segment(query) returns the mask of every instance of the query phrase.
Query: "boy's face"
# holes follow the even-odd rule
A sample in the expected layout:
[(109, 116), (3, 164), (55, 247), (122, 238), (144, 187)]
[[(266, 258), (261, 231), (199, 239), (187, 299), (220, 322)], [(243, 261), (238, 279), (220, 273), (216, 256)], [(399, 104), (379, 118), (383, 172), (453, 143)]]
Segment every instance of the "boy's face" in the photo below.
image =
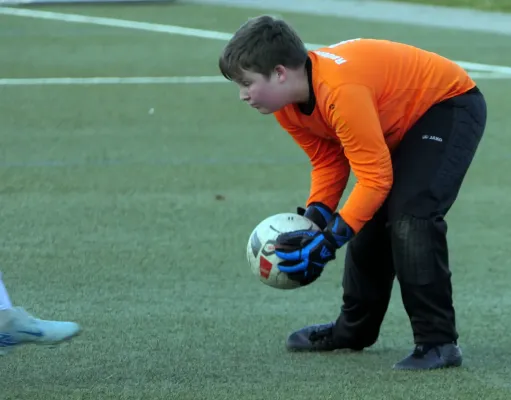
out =
[(268, 78), (259, 73), (248, 71), (244, 71), (241, 79), (237, 83), (240, 90), (240, 100), (247, 102), (252, 107), (256, 109), (262, 114), (270, 114), (275, 112), (287, 104), (287, 95), (285, 81), (285, 72), (283, 75), (277, 68)]

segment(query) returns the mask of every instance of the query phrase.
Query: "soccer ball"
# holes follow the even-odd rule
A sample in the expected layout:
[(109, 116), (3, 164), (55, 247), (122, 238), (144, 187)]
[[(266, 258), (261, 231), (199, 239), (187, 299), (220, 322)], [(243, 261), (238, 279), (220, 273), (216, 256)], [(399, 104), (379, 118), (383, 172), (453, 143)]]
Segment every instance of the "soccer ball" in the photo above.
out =
[(291, 213), (281, 213), (269, 217), (265, 219), (257, 225), (250, 235), (247, 246), (247, 258), (252, 272), (265, 284), (272, 287), (280, 289), (294, 289), (300, 287), (300, 283), (290, 279), (287, 274), (279, 270), (277, 264), (282, 261), (275, 253), (275, 248), (276, 238), (282, 233), (298, 230), (320, 230), (318, 226), (310, 220), (303, 216)]

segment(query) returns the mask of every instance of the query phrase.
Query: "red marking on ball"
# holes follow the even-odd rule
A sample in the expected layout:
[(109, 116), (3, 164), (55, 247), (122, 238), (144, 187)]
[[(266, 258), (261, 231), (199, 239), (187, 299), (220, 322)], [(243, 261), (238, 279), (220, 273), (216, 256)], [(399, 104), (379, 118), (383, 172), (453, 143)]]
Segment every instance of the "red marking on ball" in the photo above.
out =
[(265, 258), (261, 256), (260, 259), (260, 274), (263, 278), (268, 279), (269, 276), (272, 268), (272, 264)]

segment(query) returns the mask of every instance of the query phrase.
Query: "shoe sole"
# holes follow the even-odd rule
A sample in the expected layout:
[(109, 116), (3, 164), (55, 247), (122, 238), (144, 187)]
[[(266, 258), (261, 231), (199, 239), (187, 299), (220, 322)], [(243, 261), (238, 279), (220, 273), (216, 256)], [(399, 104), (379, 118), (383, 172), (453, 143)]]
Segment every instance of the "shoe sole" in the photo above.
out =
[(458, 360), (452, 363), (445, 365), (437, 367), (425, 368), (414, 368), (398, 367), (396, 363), (392, 368), (393, 370), (400, 371), (428, 371), (453, 368), (461, 367), (462, 366), (462, 362), (461, 358), (458, 362)]
[(9, 347), (5, 347), (0, 349), (0, 356), (6, 356), (16, 348), (21, 346), (34, 345), (41, 347), (45, 347), (49, 349), (54, 349), (58, 347), (62, 344), (70, 342), (73, 339), (81, 335), (81, 330), (80, 330), (74, 334), (67, 337), (59, 341), (53, 342), (36, 342), (38, 341), (20, 343)]

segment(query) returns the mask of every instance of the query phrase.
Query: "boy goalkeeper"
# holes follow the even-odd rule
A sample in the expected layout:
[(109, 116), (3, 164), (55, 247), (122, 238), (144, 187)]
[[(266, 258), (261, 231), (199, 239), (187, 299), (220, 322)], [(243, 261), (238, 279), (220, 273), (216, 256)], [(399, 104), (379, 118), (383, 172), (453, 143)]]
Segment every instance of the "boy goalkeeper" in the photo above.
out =
[[(327, 263), (335, 258), (336, 250), (347, 244), (343, 282), (343, 301), (340, 314), (335, 322), (306, 327), (290, 335), (286, 344), (290, 350), (323, 351), (345, 348), (360, 350), (375, 343), (389, 303), (394, 277), (399, 281), (403, 302), (413, 330), (415, 349), (410, 355), (394, 365), (395, 369), (432, 369), (462, 365), (462, 357), (456, 329), (446, 235), (447, 225), (444, 218), (455, 200), (482, 136), (486, 122), (486, 106), (484, 98), (474, 82), (460, 66), (439, 55), (407, 45), (383, 40), (358, 39), (346, 41), (308, 52), (296, 32), (286, 22), (267, 16), (262, 16), (248, 21), (237, 31), (220, 55), (219, 66), (224, 76), (240, 85), (240, 99), (264, 114), (274, 114), (277, 120), (309, 157), (312, 165), (310, 193), (304, 213), (322, 228), (322, 232), (300, 231), (283, 234), (278, 238), (277, 255), (284, 260), (278, 267), (305, 286), (319, 277)], [(336, 211), (351, 170), (357, 181), (343, 206)]]

